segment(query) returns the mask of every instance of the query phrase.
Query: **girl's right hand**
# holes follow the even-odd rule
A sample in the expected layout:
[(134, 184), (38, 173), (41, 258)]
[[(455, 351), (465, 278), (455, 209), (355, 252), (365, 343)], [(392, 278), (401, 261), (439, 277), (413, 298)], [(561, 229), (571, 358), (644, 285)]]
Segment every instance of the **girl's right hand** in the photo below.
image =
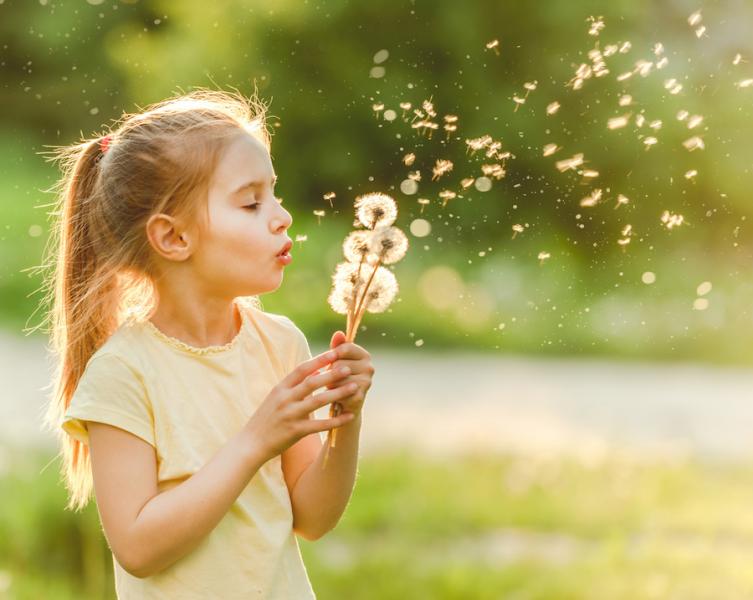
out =
[(319, 370), (337, 360), (337, 350), (330, 350), (301, 363), (274, 387), (244, 427), (248, 437), (261, 453), (265, 461), (278, 455), (305, 436), (345, 425), (354, 417), (351, 413), (344, 413), (334, 418), (324, 419), (314, 419), (309, 417), (310, 413), (330, 403), (335, 402), (352, 394), (357, 387), (355, 383), (322, 392), (316, 395), (312, 395), (314, 391), (348, 376), (350, 370), (329, 370), (319, 374)]

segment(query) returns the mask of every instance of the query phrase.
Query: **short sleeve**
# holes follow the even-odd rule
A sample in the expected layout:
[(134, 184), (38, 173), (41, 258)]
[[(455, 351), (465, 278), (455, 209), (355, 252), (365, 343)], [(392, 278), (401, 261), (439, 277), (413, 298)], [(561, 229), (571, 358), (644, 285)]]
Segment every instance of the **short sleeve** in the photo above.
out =
[(85, 369), (63, 418), (62, 429), (74, 438), (88, 445), (89, 439), (86, 421), (95, 421), (105, 423), (128, 431), (155, 447), (154, 422), (153, 413), (142, 375), (124, 360), (113, 354), (98, 354), (91, 358)]

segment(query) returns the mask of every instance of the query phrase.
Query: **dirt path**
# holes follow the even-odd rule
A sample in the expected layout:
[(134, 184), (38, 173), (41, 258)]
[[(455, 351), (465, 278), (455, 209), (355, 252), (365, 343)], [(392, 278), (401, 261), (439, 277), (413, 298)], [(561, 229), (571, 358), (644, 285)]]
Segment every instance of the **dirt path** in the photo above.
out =
[[(558, 360), (471, 354), (432, 354), (423, 349), (404, 352), (375, 350), (372, 355), (377, 370), (364, 412), (361, 452), (368, 453), (397, 443), (432, 453), (452, 453), (469, 450), (504, 451), (550, 455), (567, 453), (595, 460), (613, 451), (651, 459), (691, 455), (724, 460), (753, 459), (753, 370), (686, 364), (619, 363), (612, 361)], [(4, 443), (44, 445), (53, 448), (54, 439), (39, 429), (51, 370), (42, 341), (0, 331), (0, 438)], [(324, 348), (311, 347), (315, 354)], [(317, 416), (326, 416), (325, 408)]]

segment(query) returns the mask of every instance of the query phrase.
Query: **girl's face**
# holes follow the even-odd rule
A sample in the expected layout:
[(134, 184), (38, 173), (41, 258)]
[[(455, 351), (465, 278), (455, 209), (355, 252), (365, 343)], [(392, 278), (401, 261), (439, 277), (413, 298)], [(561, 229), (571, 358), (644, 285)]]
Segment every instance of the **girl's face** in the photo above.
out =
[(206, 232), (193, 256), (196, 266), (209, 286), (212, 295), (233, 298), (237, 296), (254, 295), (272, 291), (278, 288), (282, 281), (285, 262), (277, 257), (290, 240), (286, 233), (293, 219), (274, 195), (275, 175), (269, 153), (263, 143), (249, 134), (243, 134), (230, 143), (220, 160), (209, 188), (208, 206), (209, 220), (206, 227)]

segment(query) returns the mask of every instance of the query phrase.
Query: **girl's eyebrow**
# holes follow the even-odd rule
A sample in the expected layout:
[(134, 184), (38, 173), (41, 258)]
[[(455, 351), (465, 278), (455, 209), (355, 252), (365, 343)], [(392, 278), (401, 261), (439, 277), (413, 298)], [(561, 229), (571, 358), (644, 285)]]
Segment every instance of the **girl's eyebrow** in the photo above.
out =
[[(254, 180), (256, 181), (250, 181), (243, 184), (233, 191), (230, 195), (235, 195), (242, 191), (252, 187), (256, 187), (261, 186), (263, 182)], [(271, 187), (275, 185), (277, 181), (277, 175), (275, 174), (270, 180)]]

